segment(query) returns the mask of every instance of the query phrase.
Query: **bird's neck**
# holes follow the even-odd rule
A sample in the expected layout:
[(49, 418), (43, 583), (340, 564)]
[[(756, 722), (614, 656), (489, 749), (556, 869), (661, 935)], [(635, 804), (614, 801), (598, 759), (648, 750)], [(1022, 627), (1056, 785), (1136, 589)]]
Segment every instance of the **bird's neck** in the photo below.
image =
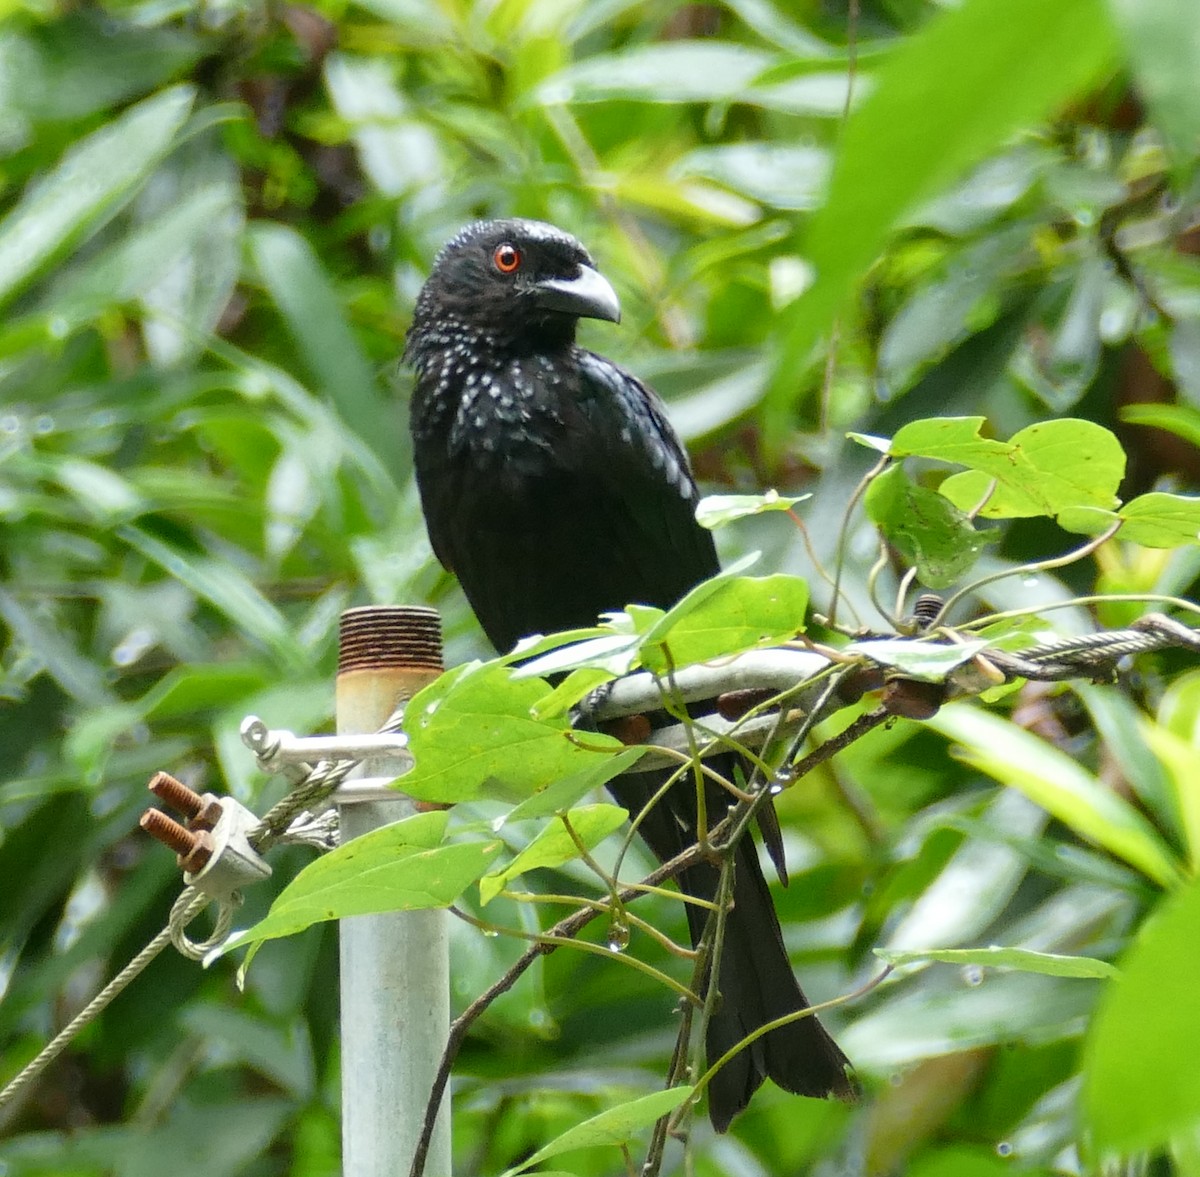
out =
[(526, 320), (496, 321), (483, 325), (442, 310), (436, 317), (424, 314), (425, 308), (419, 304), (408, 339), (404, 358), (422, 373), (431, 368), (444, 366), (447, 360), (464, 370), (474, 368), (481, 372), (502, 370), (513, 361), (541, 356), (554, 360), (569, 354), (574, 345), (577, 321), (574, 317), (561, 314), (550, 314), (535, 323)]

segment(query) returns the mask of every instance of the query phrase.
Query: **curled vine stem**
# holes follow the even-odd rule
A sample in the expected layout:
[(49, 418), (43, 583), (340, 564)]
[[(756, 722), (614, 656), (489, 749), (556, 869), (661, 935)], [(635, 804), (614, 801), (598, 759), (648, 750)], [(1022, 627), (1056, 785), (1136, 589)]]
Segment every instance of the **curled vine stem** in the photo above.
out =
[(896, 628), (901, 628), (907, 613), (907, 602), (908, 594), (917, 575), (917, 569), (915, 565), (906, 571), (898, 586), (895, 607)]
[(977, 592), (986, 585), (1016, 575), (1028, 576), (1068, 565), (1088, 556), (1117, 534), (1124, 521), (1118, 520), (1102, 533), (1079, 547), (1061, 556), (989, 574), (968, 585), (948, 598), (937, 615), (929, 624), (928, 629), (935, 629), (945, 624), (945, 620), (955, 606), (964, 598)]
[(984, 509), (995, 493), (999, 485), (998, 479), (992, 477), (986, 487), (983, 494), (976, 504), (969, 510), (966, 513), (967, 518), (973, 522), (979, 514)]
[(834, 580), (829, 615), (831, 625), (836, 625), (838, 605), (842, 597), (840, 585), (843, 576), (850, 522), (855, 508), (870, 484), (886, 470), (892, 459), (885, 453), (860, 480), (851, 495), (841, 519), (837, 541), (834, 571)]
[(879, 542), (879, 554), (868, 573), (866, 584), (869, 598), (876, 611), (892, 629), (898, 628), (898, 621), (884, 606), (879, 596), (878, 587), (879, 578), (888, 566), (888, 554), (886, 544), (881, 535)]
[(803, 519), (793, 508), (789, 508), (786, 512), (796, 526), (800, 534), (802, 543), (809, 559), (818, 576), (829, 586), (831, 590), (836, 590), (836, 584), (832, 576), (824, 566), (817, 553), (810, 533)]
[(564, 828), (575, 846), (582, 862), (595, 873), (609, 892), (610, 916), (611, 920), (625, 920), (626, 914), (619, 898), (619, 886), (614, 876), (605, 871), (601, 865), (597, 862), (584, 841), (571, 823), (569, 810), (557, 814)]
[[(500, 926), (482, 920), (453, 905), (449, 909), (451, 913), (464, 922), (478, 928), (486, 934), (498, 934), (528, 941), (540, 946), (558, 948), (572, 948), (588, 954), (597, 955), (616, 960), (647, 975), (666, 986), (686, 1001), (696, 1005), (702, 1003), (696, 993), (670, 976), (634, 956), (621, 952), (615, 952), (605, 946), (571, 936), (556, 935), (552, 932), (546, 933), (530, 932), (523, 929)], [(607, 910), (607, 905), (591, 905), (596, 914), (602, 914)]]
[(1034, 616), (1053, 611), (1113, 602), (1165, 605), (1200, 617), (1200, 604), (1167, 594), (1145, 594), (1089, 594), (1065, 600), (994, 613), (968, 621), (957, 627), (958, 631), (971, 631), (1002, 621)]

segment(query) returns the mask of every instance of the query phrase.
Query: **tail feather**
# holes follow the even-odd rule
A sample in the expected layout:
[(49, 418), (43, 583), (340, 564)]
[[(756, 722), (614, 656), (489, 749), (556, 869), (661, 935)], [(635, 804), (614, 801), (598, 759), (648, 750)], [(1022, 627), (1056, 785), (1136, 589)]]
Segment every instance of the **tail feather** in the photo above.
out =
[[(746, 1036), (770, 1021), (809, 1007), (792, 970), (771, 896), (751, 838), (742, 839), (735, 854), (732, 906), (726, 916), (717, 979), (720, 998), (708, 1022), (705, 1045), (708, 1065), (712, 1065)], [(773, 1030), (741, 1051), (722, 1067), (709, 1086), (709, 1114), (716, 1131), (724, 1132), (767, 1076), (787, 1092), (818, 1098), (855, 1099), (856, 1090), (849, 1061), (812, 1014)], [(694, 842), (694, 825), (681, 810), (686, 788), (673, 790), (666, 800), (645, 815), (639, 830), (657, 857), (666, 862)], [(717, 868), (703, 862), (681, 873), (678, 884), (686, 894), (711, 902), (716, 898), (719, 875)], [(609, 786), (619, 803), (637, 813), (654, 789), (653, 775), (616, 778)], [(699, 942), (709, 915), (705, 909), (689, 903), (687, 915), (693, 946)], [(722, 800), (715, 789), (708, 806), (713, 814)]]
[[(747, 838), (736, 850), (733, 906), (726, 916), (718, 979), (720, 1002), (708, 1023), (705, 1051), (710, 1065), (757, 1028), (769, 1022), (807, 1008), (809, 1004), (792, 971), (770, 894), (753, 846)], [(717, 1073), (710, 1087), (710, 1117), (717, 1131), (724, 1131), (734, 1117), (742, 1111), (766, 1076), (787, 1092), (817, 1098), (855, 1099), (849, 1061), (813, 1014), (773, 1030), (744, 1049)]]

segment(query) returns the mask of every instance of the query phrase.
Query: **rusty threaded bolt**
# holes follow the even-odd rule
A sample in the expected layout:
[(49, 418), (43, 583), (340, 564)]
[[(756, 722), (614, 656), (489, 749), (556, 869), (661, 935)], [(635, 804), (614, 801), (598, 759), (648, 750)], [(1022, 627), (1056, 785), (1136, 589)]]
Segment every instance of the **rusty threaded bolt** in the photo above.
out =
[(143, 814), (139, 821), (139, 826), (151, 836), (181, 856), (189, 856), (196, 848), (197, 837), (185, 827), (160, 810), (150, 809)]
[(390, 668), (440, 673), (443, 668), (441, 622), (437, 610), (419, 606), (368, 606), (345, 610), (340, 619), (338, 674), (354, 670)]
[(152, 777), (147, 786), (149, 790), (165, 804), (188, 818), (196, 818), (204, 808), (203, 798), (193, 790), (166, 772), (160, 770)]

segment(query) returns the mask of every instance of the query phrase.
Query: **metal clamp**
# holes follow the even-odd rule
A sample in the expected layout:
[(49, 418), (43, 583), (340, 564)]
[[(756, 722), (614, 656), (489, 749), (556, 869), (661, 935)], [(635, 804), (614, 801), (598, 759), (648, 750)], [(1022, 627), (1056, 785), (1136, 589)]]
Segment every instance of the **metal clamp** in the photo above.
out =
[(138, 824), (151, 836), (176, 852), (185, 881), (215, 899), (226, 899), (240, 888), (267, 878), (272, 869), (251, 844), (249, 836), (259, 825), (258, 815), (231, 797), (217, 797), (210, 793), (198, 793), (166, 772), (158, 772), (150, 780), (149, 789), (155, 796), (187, 819), (187, 824), (182, 824), (159, 809), (147, 809)]
[(408, 741), (404, 732), (299, 737), (289, 730), (271, 729), (257, 716), (247, 716), (239, 727), (243, 743), (254, 753), (261, 768), (269, 773), (289, 773), (289, 769), (299, 768), (306, 774), (314, 764), (323, 761), (360, 761), (379, 755), (395, 755), (406, 751)]

